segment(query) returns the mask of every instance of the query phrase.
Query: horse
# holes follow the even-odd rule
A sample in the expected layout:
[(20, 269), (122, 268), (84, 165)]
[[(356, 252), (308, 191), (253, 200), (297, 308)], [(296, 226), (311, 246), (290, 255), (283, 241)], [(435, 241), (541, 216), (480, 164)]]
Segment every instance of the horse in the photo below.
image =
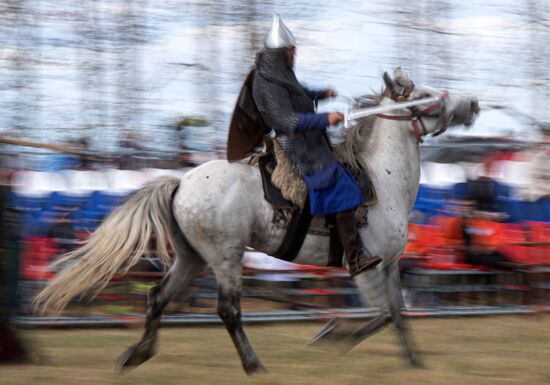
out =
[[(258, 168), (243, 162), (230, 163), (224, 160), (213, 160), (195, 168), (179, 178), (165, 177), (152, 182), (136, 192), (110, 214), (82, 246), (62, 257), (60, 261), (65, 267), (35, 299), (40, 308), (61, 311), (73, 296), (92, 290), (99, 291), (115, 273), (125, 272), (148, 253), (152, 238), (156, 238), (155, 255), (171, 266), (164, 278), (148, 292), (148, 302), (143, 335), (139, 342), (127, 349), (118, 359), (119, 370), (137, 366), (155, 355), (162, 310), (176, 294), (183, 294), (193, 279), (209, 265), (217, 279), (218, 291), (217, 311), (232, 339), (247, 375), (267, 371), (243, 331), (240, 303), (242, 274), (241, 260), (246, 246), (270, 255), (277, 250), (286, 232), (273, 223), (274, 208), (265, 200)], [(398, 259), (406, 247), (408, 218), (418, 191), (420, 172), (419, 142), (424, 135), (441, 133), (449, 126), (472, 125), (479, 111), (477, 98), (449, 94), (430, 87), (417, 85), (406, 97), (411, 100), (437, 96), (438, 102), (423, 109), (398, 109), (391, 113), (360, 119), (345, 132), (343, 141), (334, 148), (350, 163), (360, 165), (370, 174), (378, 196), (377, 204), (369, 208), (367, 227), (360, 228), (361, 238), (371, 254), (381, 256), (384, 261), (375, 268), (358, 274), (354, 280), (363, 299), (378, 310), (378, 316), (353, 335), (357, 342), (392, 322), (397, 330), (405, 355), (413, 366), (420, 363), (407, 321), (400, 315), (404, 304), (399, 282)], [(329, 256), (329, 236), (308, 234), (294, 262), (312, 265), (326, 266)], [(377, 102), (380, 106), (389, 106), (404, 98), (399, 92), (398, 82), (385, 74), (386, 89)], [(394, 79), (409, 80), (398, 68), (394, 73)], [(323, 335), (332, 329), (330, 325), (319, 333)], [(169, 243), (175, 256), (170, 257)]]

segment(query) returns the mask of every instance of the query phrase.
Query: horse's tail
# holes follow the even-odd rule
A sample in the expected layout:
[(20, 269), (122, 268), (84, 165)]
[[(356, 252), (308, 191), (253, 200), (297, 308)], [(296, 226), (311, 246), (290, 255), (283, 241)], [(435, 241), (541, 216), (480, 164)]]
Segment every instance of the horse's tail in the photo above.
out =
[[(119, 207), (113, 211), (90, 237), (79, 248), (64, 255), (54, 265), (67, 264), (65, 268), (59, 273), (35, 299), (35, 303), (42, 311), (49, 309), (59, 313), (73, 297), (92, 290), (95, 295), (108, 283), (115, 273), (123, 273), (136, 264), (142, 256), (152, 253), (165, 263), (170, 265), (171, 261), (167, 246), (171, 240), (169, 235), (172, 224), (172, 197), (180, 183), (180, 178), (164, 177), (156, 181), (150, 183), (132, 195)], [(156, 236), (156, 250), (150, 250), (151, 239)]]

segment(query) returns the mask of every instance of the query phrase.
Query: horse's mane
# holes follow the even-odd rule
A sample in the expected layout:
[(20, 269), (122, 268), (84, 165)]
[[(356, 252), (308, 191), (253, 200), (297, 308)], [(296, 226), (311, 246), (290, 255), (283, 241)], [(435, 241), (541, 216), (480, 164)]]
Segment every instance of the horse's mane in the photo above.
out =
[[(337, 159), (352, 166), (353, 168), (360, 169), (364, 166), (360, 164), (358, 157), (359, 153), (363, 151), (369, 140), (373, 131), (374, 124), (376, 120), (376, 116), (370, 116), (360, 119), (341, 134), (342, 139), (334, 148)], [(373, 94), (362, 96), (355, 99), (355, 103), (352, 109), (357, 109), (378, 106), (384, 97), (382, 93), (373, 93)]]

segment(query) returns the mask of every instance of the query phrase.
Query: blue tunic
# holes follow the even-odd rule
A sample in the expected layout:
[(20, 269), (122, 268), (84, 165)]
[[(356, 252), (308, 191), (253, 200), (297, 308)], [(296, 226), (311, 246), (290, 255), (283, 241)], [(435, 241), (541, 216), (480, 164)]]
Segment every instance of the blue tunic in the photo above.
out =
[(343, 166), (335, 161), (317, 173), (303, 176), (308, 190), (308, 194), (310, 202), (310, 211), (312, 215), (316, 215), (323, 216), (352, 209), (363, 203), (364, 197), (360, 189), (353, 178)]

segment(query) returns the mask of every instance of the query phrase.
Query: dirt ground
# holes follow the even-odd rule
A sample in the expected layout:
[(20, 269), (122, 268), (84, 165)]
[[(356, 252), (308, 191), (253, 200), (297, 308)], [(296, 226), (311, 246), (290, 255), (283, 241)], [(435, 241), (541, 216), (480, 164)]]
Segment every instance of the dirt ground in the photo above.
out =
[(162, 328), (158, 355), (136, 369), (118, 377), (114, 375), (114, 364), (118, 355), (128, 346), (139, 339), (142, 329), (112, 329), (34, 330), (21, 332), (35, 354), (35, 363), (15, 366), (0, 366), (0, 384), (13, 385), (42, 384), (60, 385), (111, 384), (146, 385), (159, 384), (293, 384), (337, 385), (342, 384), (476, 384), (550, 384), (550, 315), (440, 319), (415, 319), (411, 321), (424, 364), (424, 368), (412, 368), (402, 359), (394, 331), (390, 328), (372, 337), (344, 356), (334, 347), (307, 347), (306, 342), (320, 327), (322, 323), (297, 323), (245, 326), (250, 338), (269, 373), (264, 375), (246, 376), (240, 366), (237, 354), (223, 326)]

